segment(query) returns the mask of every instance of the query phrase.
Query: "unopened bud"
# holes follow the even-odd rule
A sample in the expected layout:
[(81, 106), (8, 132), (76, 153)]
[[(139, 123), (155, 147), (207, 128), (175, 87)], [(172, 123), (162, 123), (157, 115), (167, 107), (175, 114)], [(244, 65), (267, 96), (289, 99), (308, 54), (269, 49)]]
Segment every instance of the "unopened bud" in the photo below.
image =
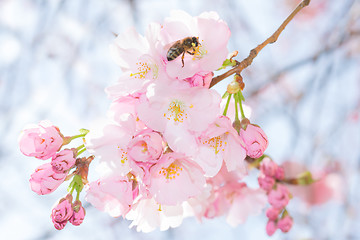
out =
[(242, 91), (243, 91), (245, 87), (245, 82), (244, 84), (243, 79), (241, 75), (237, 74), (235, 74), (234, 78), (234, 82), (235, 81), (238, 83), (241, 90)]
[(239, 133), (241, 126), (241, 124), (239, 120), (235, 120), (232, 124), (233, 128)]
[(237, 81), (233, 81), (229, 84), (228, 84), (227, 88), (227, 92), (231, 94), (234, 94), (240, 91), (240, 85)]
[(241, 121), (241, 128), (245, 130), (246, 130), (247, 126), (250, 124), (250, 120), (246, 118), (243, 118)]

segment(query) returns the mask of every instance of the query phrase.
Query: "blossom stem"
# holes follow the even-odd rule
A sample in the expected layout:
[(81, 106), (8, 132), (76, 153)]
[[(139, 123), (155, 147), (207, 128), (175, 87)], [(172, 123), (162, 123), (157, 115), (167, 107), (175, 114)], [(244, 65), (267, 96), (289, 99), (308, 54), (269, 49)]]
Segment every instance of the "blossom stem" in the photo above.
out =
[(288, 24), (295, 16), (300, 10), (309, 5), (310, 1), (311, 0), (303, 0), (293, 11), (273, 34), (263, 42), (260, 44), (255, 48), (250, 51), (250, 54), (233, 68), (223, 74), (213, 78), (210, 84), (210, 88), (217, 84), (217, 83), (230, 76), (236, 73), (240, 75), (241, 72), (246, 68), (251, 65), (254, 59), (258, 54), (266, 45), (271, 44), (277, 41), (278, 38), (282, 32)]
[(77, 151), (79, 151), (86, 146), (83, 144), (76, 148)]
[(244, 98), (241, 91), (239, 91), (238, 94), (238, 98), (240, 109), (241, 114), (241, 118), (244, 119), (246, 118), (244, 112), (242, 104), (242, 99), (244, 99)]
[(85, 150), (86, 152), (86, 148), (85, 147), (83, 148), (79, 151), (78, 150), (77, 156), (78, 156), (84, 152)]
[(85, 137), (87, 133), (82, 134), (76, 135), (71, 137), (70, 140), (71, 141), (77, 138), (84, 137)]
[(80, 191), (77, 191), (76, 197), (76, 201), (79, 201)]
[(229, 94), (228, 97), (226, 105), (224, 110), (223, 115), (226, 116), (229, 105), (231, 99), (231, 95), (233, 94)]
[(71, 188), (70, 193), (72, 196), (74, 189), (75, 191), (75, 186), (76, 185), (72, 184), (72, 188)]
[[(238, 112), (238, 101), (239, 101), (238, 97), (238, 93), (236, 93), (234, 94), (235, 106), (235, 121), (239, 121)], [(241, 104), (241, 99), (240, 101), (240, 106)]]

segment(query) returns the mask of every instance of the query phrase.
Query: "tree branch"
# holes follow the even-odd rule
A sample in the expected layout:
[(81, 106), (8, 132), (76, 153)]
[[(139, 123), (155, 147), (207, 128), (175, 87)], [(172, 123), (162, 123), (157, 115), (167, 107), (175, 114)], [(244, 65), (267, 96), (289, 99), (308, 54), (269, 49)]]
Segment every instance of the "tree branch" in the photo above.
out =
[(217, 83), (230, 76), (236, 73), (240, 75), (241, 72), (246, 68), (251, 65), (254, 59), (258, 54), (266, 45), (271, 44), (277, 41), (278, 38), (282, 32), (288, 24), (295, 16), (300, 10), (309, 5), (310, 1), (311, 0), (303, 0), (293, 11), (285, 20), (275, 32), (267, 39), (264, 42), (260, 44), (255, 48), (251, 50), (249, 56), (247, 57), (238, 64), (232, 69), (231, 69), (223, 74), (213, 78), (210, 84), (210, 88), (217, 84)]

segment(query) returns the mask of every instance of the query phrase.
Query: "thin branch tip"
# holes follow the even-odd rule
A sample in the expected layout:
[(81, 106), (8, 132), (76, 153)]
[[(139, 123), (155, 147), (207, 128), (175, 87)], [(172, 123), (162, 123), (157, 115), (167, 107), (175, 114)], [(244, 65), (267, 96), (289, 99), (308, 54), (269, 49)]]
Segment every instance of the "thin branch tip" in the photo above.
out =
[(220, 75), (213, 78), (210, 84), (210, 88), (217, 84), (219, 82), (235, 73), (240, 75), (242, 71), (246, 68), (251, 65), (254, 59), (263, 48), (267, 45), (276, 42), (280, 35), (288, 24), (295, 16), (300, 10), (309, 5), (311, 0), (303, 0), (291, 13), (278, 28), (272, 35), (263, 42), (260, 44), (255, 48), (251, 50), (249, 55), (238, 64), (228, 71)]

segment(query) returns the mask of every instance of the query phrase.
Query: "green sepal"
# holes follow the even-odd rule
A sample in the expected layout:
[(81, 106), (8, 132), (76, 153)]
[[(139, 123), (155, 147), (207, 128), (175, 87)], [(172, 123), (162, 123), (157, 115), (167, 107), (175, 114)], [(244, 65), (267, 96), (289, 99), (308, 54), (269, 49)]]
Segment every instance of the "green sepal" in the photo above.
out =
[(234, 60), (226, 59), (223, 63), (221, 67), (218, 69), (217, 68), (217, 72), (219, 70), (226, 69), (224, 68), (231, 66), (229, 67), (234, 67), (236, 65), (236, 61)]
[(81, 192), (84, 186), (84, 184), (83, 183), (80, 175), (74, 175), (72, 182), (70, 183), (68, 188), (68, 192), (72, 193), (74, 189), (79, 193)]

